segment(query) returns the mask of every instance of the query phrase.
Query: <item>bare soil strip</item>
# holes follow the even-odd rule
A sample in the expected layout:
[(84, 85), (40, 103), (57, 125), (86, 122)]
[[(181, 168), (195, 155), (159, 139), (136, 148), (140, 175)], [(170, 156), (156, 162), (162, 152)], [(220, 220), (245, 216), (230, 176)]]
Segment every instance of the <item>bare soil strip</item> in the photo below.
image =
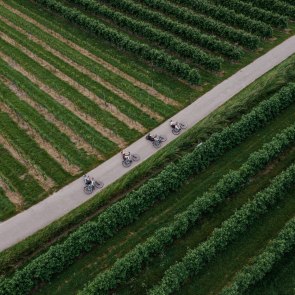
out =
[(0, 103), (0, 110), (8, 114), (11, 119), (22, 129), (43, 149), (63, 167), (63, 169), (72, 175), (75, 175), (81, 172), (79, 167), (70, 163), (69, 162), (62, 154), (60, 154), (58, 150), (47, 141), (43, 139), (39, 133), (33, 128), (24, 120), (12, 109), (7, 105), (1, 102)]
[(45, 191), (47, 191), (54, 187), (55, 185), (54, 181), (50, 178), (46, 176), (46, 179), (43, 175), (34, 165), (27, 160), (21, 155), (19, 153), (6, 139), (6, 138), (1, 135), (0, 136), (0, 144), (7, 150), (8, 150), (13, 157), (24, 166), (25, 166), (28, 171), (28, 172), (33, 178), (37, 180), (37, 181)]
[(110, 113), (119, 120), (123, 122), (128, 126), (142, 133), (146, 132), (146, 129), (139, 123), (131, 119), (120, 111), (113, 105), (105, 101), (99, 97), (93, 92), (89, 90), (56, 68), (49, 63), (38, 56), (2, 32), (0, 32), (0, 37), (6, 42), (22, 51), (25, 54), (39, 64), (48, 70), (57, 77), (63, 81), (67, 83), (74, 88), (83, 95), (91, 100), (96, 103), (98, 107)]
[(48, 121), (55, 125), (59, 130), (68, 136), (78, 149), (83, 149), (87, 154), (92, 155), (99, 159), (103, 159), (102, 155), (97, 151), (88, 143), (71, 129), (64, 124), (64, 123), (60, 121), (51, 113), (44, 107), (36, 102), (28, 96), (26, 92), (21, 89), (11, 81), (0, 75), (0, 80), (21, 100), (28, 104), (40, 114)]
[(27, 21), (33, 24), (40, 29), (54, 37), (79, 52), (83, 55), (91, 59), (105, 68), (111, 72), (121, 77), (130, 82), (137, 87), (145, 91), (149, 94), (166, 103), (167, 104), (177, 107), (181, 107), (181, 104), (174, 100), (160, 93), (152, 87), (142, 82), (137, 80), (131, 76), (112, 65), (83, 48), (71, 41), (65, 38), (58, 33), (52, 30), (47, 28), (43, 25), (39, 23), (25, 14), (14, 8), (5, 3), (1, 2), (1, 4), (6, 8)]
[(100, 124), (93, 118), (87, 114), (79, 110), (78, 107), (65, 97), (61, 95), (53, 89), (48, 86), (38, 79), (32, 74), (26, 70), (11, 58), (0, 51), (0, 58), (4, 60), (11, 67), (19, 72), (26, 77), (33, 83), (36, 85), (43, 91), (49, 95), (58, 102), (64, 106), (71, 112), (73, 113), (87, 124), (93, 127), (95, 130), (115, 143), (121, 148), (125, 147), (128, 144), (124, 141), (125, 140), (114, 134), (112, 130), (106, 128)]
[(16, 210), (19, 211), (20, 211), (23, 209), (24, 201), (22, 197), (19, 193), (16, 192), (11, 190), (5, 182), (5, 181), (0, 178), (0, 187), (4, 190), (5, 194), (12, 203), (16, 206)]
[(158, 114), (139, 102), (135, 100), (130, 96), (110, 83), (106, 81), (86, 68), (78, 64), (74, 61), (51, 47), (46, 43), (35, 36), (26, 32), (26, 31), (12, 23), (7, 18), (0, 16), (0, 19), (12, 28), (26, 36), (30, 40), (43, 47), (43, 48), (74, 68), (100, 84), (121, 98), (135, 106), (140, 109), (151, 117), (159, 121), (163, 120), (163, 117)]

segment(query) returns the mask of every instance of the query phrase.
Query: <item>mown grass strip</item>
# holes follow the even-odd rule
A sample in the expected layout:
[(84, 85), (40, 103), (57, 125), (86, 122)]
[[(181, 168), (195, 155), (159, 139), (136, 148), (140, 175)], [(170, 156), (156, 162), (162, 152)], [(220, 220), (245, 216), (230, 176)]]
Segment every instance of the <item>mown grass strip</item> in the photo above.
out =
[[(45, 18), (49, 16), (43, 10), (43, 14), (38, 13), (38, 16), (35, 9), (37, 8), (35, 4), (29, 9), (12, 1), (8, 1), (12, 6), (8, 6), (7, 1), (0, 4), (14, 14), (20, 17), (49, 35), (60, 41), (63, 44), (71, 48), (85, 58), (89, 59), (93, 62), (95, 62), (97, 70), (101, 68), (100, 76), (107, 71), (106, 79), (129, 93), (134, 97), (138, 97), (139, 94), (148, 100), (154, 98), (171, 106), (177, 107), (181, 106), (177, 101), (166, 96), (158, 92), (156, 89), (126, 73), (124, 69), (126, 70), (126, 64), (120, 66), (122, 70), (106, 61), (111, 58), (118, 57), (118, 54), (114, 54), (103, 51), (103, 53), (97, 43), (93, 47), (93, 40), (84, 36), (79, 35), (78, 39), (71, 26), (59, 26), (52, 22), (50, 22)], [(142, 79), (143, 73), (143, 69), (138, 66), (135, 66), (136, 70)], [(67, 27), (67, 31), (62, 28)]]
[(12, 202), (11, 202), (5, 194), (2, 188), (0, 186), (0, 221), (2, 221), (10, 217), (16, 213), (16, 209)]
[(10, 142), (15, 148), (21, 152), (24, 156), (29, 158), (31, 162), (36, 164), (44, 173), (54, 180), (58, 185), (63, 185), (73, 178), (53, 159), (47, 154), (47, 152), (39, 148), (35, 141), (34, 141), (12, 121), (6, 113), (0, 113), (0, 131)]
[(101, 273), (84, 288), (81, 294), (98, 294), (106, 292), (116, 287), (120, 282), (124, 282), (133, 275), (141, 270), (142, 266), (154, 256), (162, 252), (168, 246), (172, 244), (175, 240), (180, 238), (187, 233), (187, 232), (204, 213), (209, 211), (217, 205), (221, 203), (228, 197), (241, 190), (246, 183), (257, 173), (279, 155), (282, 151), (295, 142), (295, 125), (292, 125), (273, 138), (270, 143), (266, 144), (259, 150), (251, 154), (248, 160), (236, 171), (231, 171), (227, 174), (208, 192), (188, 206), (186, 210), (175, 217), (172, 223), (159, 229), (143, 243), (139, 244), (132, 250), (123, 257), (117, 260), (111, 268)]
[(109, 156), (113, 154), (118, 151), (118, 147), (113, 143), (105, 138), (95, 130), (92, 126), (87, 124), (74, 114), (47, 94), (34, 85), (29, 79), (21, 74), (17, 71), (7, 65), (4, 61), (0, 60), (1, 70), (2, 68), (6, 76), (9, 80), (14, 82), (17, 86), (25, 91), (35, 101), (51, 112), (62, 122), (67, 126), (72, 129), (83, 138), (91, 145), (106, 156)]
[(52, 124), (44, 119), (37, 111), (33, 109), (26, 103), (22, 101), (0, 81), (0, 89), (1, 93), (0, 100), (4, 102), (17, 113), (39, 133), (45, 140), (49, 142), (66, 158), (72, 163), (79, 166), (84, 170), (92, 164), (93, 158), (88, 157), (83, 150), (78, 150), (71, 140), (68, 137)]
[(293, 218), (283, 228), (275, 239), (273, 239), (260, 255), (256, 256), (253, 263), (244, 267), (241, 271), (237, 273), (235, 277), (228, 287), (226, 287), (221, 291), (220, 295), (239, 295), (244, 293), (249, 287), (254, 285), (262, 279), (263, 279), (268, 272), (270, 272), (274, 265), (276, 263), (281, 260), (282, 257), (292, 249), (294, 248), (295, 244), (295, 218)]
[[(39, 88), (48, 93), (56, 100), (64, 102), (68, 100), (73, 107), (73, 109), (77, 108), (77, 112), (83, 113), (86, 121), (93, 122), (92, 125), (98, 132), (102, 134), (106, 142), (108, 136), (112, 142), (113, 141), (118, 145), (125, 145), (127, 140), (129, 142), (133, 141), (139, 137), (139, 133), (137, 131), (129, 129), (126, 125), (122, 123), (108, 113), (99, 109), (95, 103), (88, 99), (80, 93), (63, 81), (54, 76), (52, 73), (41, 66), (33, 60), (29, 58), (19, 50), (0, 39), (0, 43), (2, 46), (2, 52), (8, 57), (10, 57), (11, 62), (6, 58), (7, 62), (14, 68), (23, 69), (30, 74), (29, 79), (39, 86)], [(20, 64), (15, 66), (13, 60)], [(96, 121), (98, 125), (94, 125)], [(72, 112), (75, 111), (71, 109)]]
[(123, 91), (119, 89), (107, 81), (102, 79), (101, 77), (93, 73), (93, 71), (89, 70), (83, 65), (78, 64), (75, 60), (71, 59), (66, 55), (63, 54), (54, 47), (53, 48), (51, 40), (47, 43), (32, 34), (31, 29), (29, 33), (21, 27), (17, 26), (8, 19), (0, 15), (1, 20), (10, 27), (24, 35), (30, 40), (39, 45), (44, 49), (60, 59), (61, 60), (72, 67), (79, 72), (82, 73), (104, 87), (117, 96), (134, 106), (138, 109), (142, 111), (142, 115), (146, 116), (147, 115), (158, 121), (164, 120), (160, 115), (138, 101)]
[[(7, 182), (8, 186), (14, 188), (23, 198), (24, 202), (24, 206), (26, 207), (30, 206), (40, 200), (45, 191), (39, 185), (33, 177), (27, 174), (27, 169), (17, 161), (13, 157), (9, 152), (0, 145), (0, 149), (1, 153), (0, 162), (1, 169), (0, 170), (0, 175), (4, 182)], [(8, 118), (0, 111), (0, 116), (1, 120)], [(7, 126), (9, 123), (7, 121)]]
[(232, 215), (229, 219), (222, 223), (221, 227), (215, 229), (209, 238), (195, 249), (189, 250), (182, 260), (172, 266), (166, 271), (159, 284), (154, 287), (147, 293), (151, 295), (159, 295), (170, 294), (175, 291), (178, 290), (185, 280), (192, 276), (197, 274), (208, 262), (213, 260), (216, 255), (221, 251), (226, 249), (229, 244), (241, 236), (248, 228), (252, 224), (261, 216), (266, 213), (284, 197), (286, 192), (294, 185), (295, 179), (295, 163), (275, 178), (270, 185), (264, 190), (256, 194), (253, 201), (248, 202)]
[[(70, 77), (74, 72), (78, 77), (80, 73), (66, 63), (64, 63), (61, 59), (57, 58), (51, 53), (45, 51), (43, 56), (44, 49), (40, 45), (36, 45), (36, 43), (28, 41), (23, 35), (19, 41), (16, 41), (18, 34), (22, 35), (8, 27), (6, 33), (1, 32), (0, 38), (10, 45), (16, 48), (39, 65), (52, 73), (57, 78), (67, 84), (93, 103), (96, 109), (99, 109), (107, 114), (108, 116), (113, 118), (122, 124), (124, 124), (135, 131), (144, 132), (147, 130), (140, 123), (130, 117), (129, 117), (122, 112), (116, 106), (102, 98), (96, 94), (97, 91), (92, 88), (100, 84), (95, 83), (92, 79), (81, 73), (81, 78), (85, 79), (85, 84), (77, 82), (77, 79)], [(128, 109), (140, 111), (129, 103), (129, 105)], [(69, 76), (63, 72), (69, 70)], [(63, 64), (64, 66), (63, 71), (59, 69)], [(54, 65), (54, 60), (56, 59), (58, 64)], [(38, 54), (34, 53), (39, 48)], [(35, 44), (30, 48), (31, 43)], [(108, 89), (106, 93), (111, 93)], [(126, 105), (128, 102), (123, 101)], [(145, 116), (149, 119), (151, 117)]]

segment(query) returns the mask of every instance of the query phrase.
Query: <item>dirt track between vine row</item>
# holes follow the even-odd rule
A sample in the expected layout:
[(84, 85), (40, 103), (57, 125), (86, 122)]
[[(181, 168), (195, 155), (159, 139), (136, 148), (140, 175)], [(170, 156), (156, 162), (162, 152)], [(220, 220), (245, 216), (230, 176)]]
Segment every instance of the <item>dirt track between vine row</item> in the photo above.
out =
[(111, 72), (121, 77), (131, 83), (135, 86), (147, 92), (147, 93), (168, 104), (176, 107), (180, 107), (180, 104), (176, 101), (160, 93), (152, 87), (142, 82), (137, 80), (131, 76), (124, 72), (102, 59), (93, 54), (89, 51), (76, 44), (58, 33), (46, 27), (30, 17), (18, 10), (14, 8), (3, 2), (2, 1), (1, 5), (20, 17), (36, 26), (36, 27), (62, 42), (83, 55), (89, 58), (98, 64), (102, 66)]
[(10, 57), (0, 51), (0, 58), (7, 63), (10, 67), (14, 69), (30, 80), (34, 84), (38, 86), (41, 90), (51, 96), (52, 98), (65, 107), (71, 112), (81, 119), (83, 121), (94, 128), (98, 132), (107, 138), (115, 143), (120, 147), (123, 148), (126, 144), (125, 140), (115, 134), (109, 129), (102, 125), (89, 115), (79, 110), (77, 106), (64, 96), (61, 95), (56, 91), (44, 83), (35, 76), (25, 69), (14, 60)]
[[(199, 122), (242, 90), (267, 72), (295, 53), (295, 35), (287, 40), (236, 73), (212, 89), (173, 117), (177, 121), (184, 121), (191, 127)], [(83, 191), (83, 186), (82, 179), (78, 179), (60, 190), (39, 203), (0, 224), (0, 250), (4, 250), (29, 236), (82, 204), (94, 196), (94, 194), (86, 196)], [(93, 177), (104, 182), (106, 187), (110, 185), (127, 173), (133, 168), (156, 153), (157, 151), (143, 137), (129, 146), (128, 149), (131, 153), (136, 153), (140, 155), (142, 161), (134, 163), (131, 168), (127, 169), (121, 166), (121, 155), (118, 154), (103, 163), (88, 173)], [(168, 122), (165, 122), (152, 131), (152, 133), (163, 134), (167, 135), (167, 141), (164, 145), (168, 144), (176, 138), (171, 132)]]

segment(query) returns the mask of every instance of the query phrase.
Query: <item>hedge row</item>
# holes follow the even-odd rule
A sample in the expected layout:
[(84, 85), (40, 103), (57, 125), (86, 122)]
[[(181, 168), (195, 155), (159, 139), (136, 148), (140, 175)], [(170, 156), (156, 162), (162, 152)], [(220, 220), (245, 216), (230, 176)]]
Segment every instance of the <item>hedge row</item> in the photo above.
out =
[(276, 263), (282, 259), (284, 255), (295, 247), (295, 217), (284, 226), (284, 227), (280, 232), (278, 236), (268, 245), (260, 255), (256, 257), (254, 263), (245, 267), (236, 275), (231, 285), (225, 288), (221, 291), (221, 295), (239, 295), (244, 293), (251, 286), (252, 286), (263, 278), (273, 267)]
[(154, 256), (162, 252), (166, 247), (185, 234), (205, 212), (212, 210), (212, 208), (221, 203), (228, 197), (234, 193), (238, 192), (258, 171), (262, 169), (283, 150), (290, 145), (295, 143), (295, 124), (294, 124), (272, 139), (270, 143), (266, 144), (258, 151), (253, 153), (246, 162), (242, 165), (238, 171), (231, 171), (227, 174), (208, 192), (201, 197), (196, 199), (185, 211), (175, 217), (171, 224), (163, 227), (158, 230), (144, 242), (138, 245), (123, 257), (117, 260), (112, 267), (96, 276), (79, 294), (85, 295), (105, 293), (111, 289), (115, 288), (120, 282), (124, 282), (132, 276), (141, 271), (142, 266)]
[(119, 48), (123, 49), (136, 55), (142, 58), (146, 61), (152, 63), (156, 66), (165, 70), (193, 84), (197, 84), (200, 83), (200, 76), (197, 70), (169, 55), (163, 51), (154, 49), (148, 45), (132, 40), (128, 36), (121, 33), (98, 21), (88, 17), (86, 15), (75, 9), (69, 8), (54, 0), (34, 0), (37, 2), (42, 4), (53, 11), (58, 13), (66, 19), (76, 24), (102, 38), (108, 41)]
[(248, 16), (254, 19), (256, 19), (279, 28), (286, 28), (288, 24), (288, 18), (284, 16), (279, 15), (279, 14), (267, 11), (260, 8), (255, 7), (248, 3), (245, 3), (239, 0), (214, 0), (215, 3), (224, 6), (237, 12)]
[(170, 294), (179, 289), (182, 284), (191, 276), (196, 275), (203, 268), (205, 264), (213, 260), (218, 253), (223, 250), (232, 242), (241, 236), (261, 215), (266, 213), (284, 197), (286, 193), (295, 183), (295, 163), (286, 170), (276, 177), (274, 178), (269, 187), (255, 195), (253, 200), (245, 204), (228, 219), (222, 223), (221, 227), (215, 229), (209, 238), (194, 249), (188, 251), (181, 261), (173, 265), (166, 270), (164, 275), (159, 284), (153, 287), (148, 293), (150, 295), (163, 295)]
[(216, 6), (212, 4), (205, 0), (169, 0), (182, 5), (187, 5), (192, 8), (198, 12), (204, 13), (210, 17), (217, 19), (231, 25), (239, 27), (247, 31), (258, 35), (264, 37), (271, 37), (273, 32), (271, 26), (268, 25), (262, 22), (251, 19), (251, 18), (241, 14), (238, 14), (233, 11), (221, 6)]
[(76, 258), (83, 253), (91, 250), (94, 245), (101, 244), (106, 240), (112, 237), (122, 228), (132, 223), (144, 212), (148, 209), (156, 202), (169, 196), (171, 192), (175, 191), (181, 187), (189, 177), (202, 171), (227, 151), (241, 143), (258, 129), (265, 125), (291, 104), (295, 102), (295, 84), (291, 83), (286, 87), (282, 88), (279, 92), (268, 100), (262, 102), (248, 114), (243, 116), (240, 121), (222, 130), (222, 132), (213, 134), (209, 139), (191, 153), (185, 156), (176, 163), (171, 163), (156, 176), (148, 181), (136, 191), (130, 193), (125, 198), (106, 209), (103, 213), (99, 215), (96, 221), (89, 222), (83, 225), (60, 244), (54, 245), (46, 252), (33, 260), (21, 270), (16, 271), (13, 277), (5, 279), (0, 282), (0, 295), (19, 294), (28, 294), (32, 288), (42, 281), (50, 281), (53, 275), (60, 272), (73, 263)]
[(221, 64), (223, 61), (221, 58), (212, 56), (194, 46), (189, 44), (174, 36), (166, 32), (153, 28), (148, 24), (131, 18), (125, 15), (97, 2), (93, 0), (71, 0), (71, 2), (78, 4), (87, 10), (98, 15), (110, 20), (121, 28), (124, 28), (136, 34), (145, 38), (149, 41), (155, 42), (157, 44), (165, 47), (165, 48), (177, 53), (183, 57), (191, 59), (195, 63), (204, 67), (209, 70), (217, 71), (221, 69)]
[(257, 49), (259, 42), (259, 38), (243, 31), (230, 27), (223, 23), (199, 14), (194, 13), (188, 9), (180, 6), (175, 5), (165, 0), (139, 0), (144, 4), (153, 9), (159, 10), (165, 14), (169, 14), (176, 18), (180, 21), (186, 22), (199, 28), (205, 31), (219, 36), (230, 41), (237, 43), (247, 48), (252, 49)]
[(129, 0), (120, 0), (122, 1), (112, 0), (107, 1), (105, 0), (101, 0), (115, 8), (119, 8), (120, 10), (133, 15), (140, 18), (145, 21), (149, 21), (155, 25), (159, 26), (165, 30), (170, 31), (175, 34), (179, 35), (181, 38), (194, 43), (211, 51), (222, 54), (227, 57), (231, 59), (236, 60), (240, 59), (242, 55), (242, 50), (238, 48), (234, 45), (224, 41), (218, 39), (214, 36), (207, 35), (196, 29), (169, 18), (160, 13), (151, 10), (146, 8), (142, 5), (133, 2)]
[(292, 5), (285, 3), (281, 1), (275, 0), (243, 0), (241, 1), (253, 3), (253, 5), (264, 9), (267, 10), (287, 16), (289, 16), (294, 19), (295, 17), (295, 7), (292, 6)]

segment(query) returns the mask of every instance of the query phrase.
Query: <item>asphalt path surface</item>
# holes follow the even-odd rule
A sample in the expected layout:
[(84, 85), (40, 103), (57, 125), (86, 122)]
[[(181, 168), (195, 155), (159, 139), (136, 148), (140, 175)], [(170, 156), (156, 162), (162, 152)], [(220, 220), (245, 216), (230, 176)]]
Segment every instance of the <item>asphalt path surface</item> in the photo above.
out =
[[(91, 195), (86, 195), (83, 191), (83, 179), (79, 178), (32, 207), (5, 221), (0, 224), (0, 251), (6, 249), (33, 234), (58, 219), (85, 202), (96, 194), (97, 190)], [(188, 129), (200, 121), (258, 78), (279, 64), (290, 56), (295, 52), (295, 36), (293, 36), (244, 68), (205, 94), (190, 105), (175, 115), (172, 119), (180, 122), (184, 122), (188, 125)], [(97, 180), (102, 180), (106, 187), (110, 185), (139, 164), (157, 152), (150, 142), (146, 142), (145, 136), (125, 149), (133, 153), (139, 154), (141, 159), (139, 162), (133, 162), (131, 168), (124, 168), (121, 163), (121, 155), (120, 152), (88, 173)], [(167, 141), (162, 145), (165, 145), (177, 137), (172, 134), (169, 125), (169, 119), (151, 132), (152, 133), (167, 135)]]

